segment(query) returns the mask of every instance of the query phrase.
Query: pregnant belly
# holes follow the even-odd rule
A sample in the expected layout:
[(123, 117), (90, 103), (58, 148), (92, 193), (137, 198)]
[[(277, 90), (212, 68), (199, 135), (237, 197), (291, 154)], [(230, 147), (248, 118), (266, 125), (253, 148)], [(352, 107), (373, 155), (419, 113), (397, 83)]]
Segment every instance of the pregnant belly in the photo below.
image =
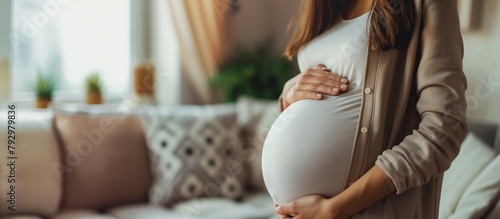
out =
[(308, 195), (322, 195), (326, 197), (333, 197), (341, 192), (346, 176), (350, 160), (355, 133), (358, 119), (361, 100), (361, 94), (352, 92), (350, 96), (325, 96), (323, 100), (301, 100), (294, 103), (281, 113), (272, 126), (264, 143), (262, 158), (263, 177), (267, 188), (274, 201), (278, 204), (283, 204)]

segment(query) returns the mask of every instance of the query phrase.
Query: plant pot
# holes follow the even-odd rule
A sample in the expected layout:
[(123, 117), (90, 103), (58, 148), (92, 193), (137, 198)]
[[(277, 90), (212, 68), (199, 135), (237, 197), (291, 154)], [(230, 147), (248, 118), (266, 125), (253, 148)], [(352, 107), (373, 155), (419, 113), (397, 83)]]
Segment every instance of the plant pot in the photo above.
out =
[(37, 98), (36, 101), (36, 108), (41, 108), (43, 109), (48, 108), (49, 103), (53, 100), (50, 98)]
[(89, 104), (101, 104), (103, 103), (102, 96), (101, 92), (93, 91), (88, 91), (87, 94), (86, 103)]

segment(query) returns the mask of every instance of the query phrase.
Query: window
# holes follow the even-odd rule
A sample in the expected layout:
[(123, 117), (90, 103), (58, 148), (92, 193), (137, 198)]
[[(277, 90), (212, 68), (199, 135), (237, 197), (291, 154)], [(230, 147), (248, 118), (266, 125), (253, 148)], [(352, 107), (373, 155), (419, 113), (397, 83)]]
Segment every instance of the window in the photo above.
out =
[(103, 94), (106, 99), (122, 99), (128, 96), (131, 90), (131, 59), (130, 51), (131, 45), (130, 32), (130, 0), (12, 0), (12, 30), (11, 39), (13, 55), (11, 85), (12, 99), (18, 101), (35, 99), (31, 88), (38, 72), (48, 75), (52, 75), (57, 82), (57, 90), (54, 95), (55, 100), (83, 100), (85, 95), (85, 79), (91, 72), (98, 72), (103, 83)]

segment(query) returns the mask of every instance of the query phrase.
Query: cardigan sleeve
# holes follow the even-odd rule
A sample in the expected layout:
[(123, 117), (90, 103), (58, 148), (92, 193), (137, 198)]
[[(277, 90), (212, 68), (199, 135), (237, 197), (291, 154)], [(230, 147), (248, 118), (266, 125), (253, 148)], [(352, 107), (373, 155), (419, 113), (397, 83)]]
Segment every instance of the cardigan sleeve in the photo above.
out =
[(420, 62), (417, 67), (416, 74), (417, 103), (416, 107), (421, 119), (419, 126), (411, 135), (405, 137), (400, 144), (386, 150), (377, 158), (376, 163), (387, 175), (392, 180), (398, 195), (414, 187), (423, 185), (428, 182), (435, 176), (442, 173), (449, 168), (453, 159), (459, 154), (460, 146), (468, 131), (466, 120), (466, 105), (465, 92), (467, 85), (466, 78), (462, 70), (463, 46), (459, 25), (456, 0), (423, 0), (420, 41)]

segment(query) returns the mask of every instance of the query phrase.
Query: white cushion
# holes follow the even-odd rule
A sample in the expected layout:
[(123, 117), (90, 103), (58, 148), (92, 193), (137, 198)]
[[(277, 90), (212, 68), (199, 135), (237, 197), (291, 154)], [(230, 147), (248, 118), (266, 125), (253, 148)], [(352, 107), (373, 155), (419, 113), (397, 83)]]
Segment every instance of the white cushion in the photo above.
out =
[(273, 203), (274, 205), (272, 198), (265, 192), (259, 192), (248, 197), (241, 202), (236, 202), (229, 199), (219, 198), (212, 198), (196, 199), (184, 202), (174, 206), (173, 210), (185, 218), (193, 218), (216, 219), (242, 219), (251, 218), (258, 219), (260, 218), (265, 219), (274, 214)]
[(467, 218), (482, 218), (490, 208), (494, 206), (498, 199), (500, 191), (500, 156), (498, 156), (488, 164), (472, 182), (467, 188), (461, 198), (454, 213), (449, 217), (450, 219)]
[[(173, 211), (164, 207), (145, 204), (138, 204), (136, 205), (129, 205), (117, 207), (110, 210), (107, 213), (121, 219), (157, 219), (161, 218), (176, 219), (183, 219), (182, 215), (180, 215)], [(189, 217), (189, 219), (198, 219), (200, 218), (194, 217)]]
[(159, 218), (178, 219), (246, 219), (251, 218), (256, 219), (263, 218), (268, 218), (274, 214), (273, 201), (266, 191), (260, 193), (256, 193), (249, 196), (240, 202), (238, 202), (225, 198), (202, 198), (194, 199), (177, 204), (171, 209), (160, 206), (156, 206), (147, 204), (142, 204), (123, 206), (117, 207), (108, 211), (108, 214), (121, 219), (155, 219)]
[(462, 145), (460, 153), (452, 163), (450, 168), (444, 174), (439, 214), (439, 218), (448, 218), (455, 210), (456, 206), (457, 206), (462, 195), (468, 186), (485, 166), (496, 156), (496, 152), (489, 146), (472, 133), (469, 133)]

